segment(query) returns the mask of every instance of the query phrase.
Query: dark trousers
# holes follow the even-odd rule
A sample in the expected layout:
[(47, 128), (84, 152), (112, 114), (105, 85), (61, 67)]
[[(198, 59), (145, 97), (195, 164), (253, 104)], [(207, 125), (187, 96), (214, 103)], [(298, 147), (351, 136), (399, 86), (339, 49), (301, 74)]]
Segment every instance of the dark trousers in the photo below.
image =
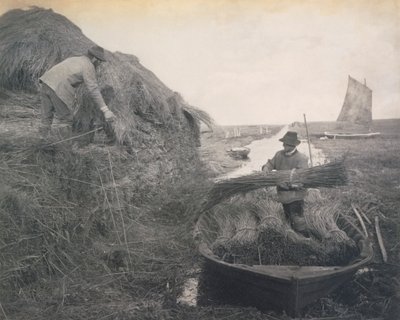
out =
[(295, 201), (288, 204), (282, 204), (286, 217), (289, 219), (293, 216), (303, 216), (304, 210), (304, 200), (298, 200), (300, 201)]
[(306, 236), (308, 236), (308, 229), (306, 221), (304, 217), (304, 200), (298, 200), (300, 201), (295, 201), (288, 204), (282, 204), (286, 218), (289, 220), (292, 227), (295, 231), (300, 233)]
[(62, 124), (72, 126), (73, 120), (73, 115), (67, 106), (56, 94), (49, 86), (44, 83), (41, 83), (40, 95), (41, 101), (41, 125), (44, 130), (50, 130), (51, 125), (53, 122), (54, 115)]

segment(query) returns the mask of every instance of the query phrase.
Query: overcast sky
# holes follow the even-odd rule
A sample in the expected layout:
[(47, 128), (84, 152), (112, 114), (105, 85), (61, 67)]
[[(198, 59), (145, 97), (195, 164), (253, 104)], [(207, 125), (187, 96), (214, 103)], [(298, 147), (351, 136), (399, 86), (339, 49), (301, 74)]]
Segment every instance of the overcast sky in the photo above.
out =
[(220, 124), (235, 124), (288, 123), (294, 121), (303, 121), (304, 112), (308, 121), (336, 120), (343, 103), (349, 75), (367, 84), (373, 91), (373, 119), (400, 118), (400, 0), (293, 0), (289, 1), (281, 0), (127, 0), (34, 0), (30, 1), (0, 0), (0, 14), (12, 9), (33, 5), (51, 9), (65, 16), (81, 28), (85, 35), (108, 50), (134, 54), (144, 66), (152, 71), (172, 90), (180, 92), (187, 102), (206, 111)]

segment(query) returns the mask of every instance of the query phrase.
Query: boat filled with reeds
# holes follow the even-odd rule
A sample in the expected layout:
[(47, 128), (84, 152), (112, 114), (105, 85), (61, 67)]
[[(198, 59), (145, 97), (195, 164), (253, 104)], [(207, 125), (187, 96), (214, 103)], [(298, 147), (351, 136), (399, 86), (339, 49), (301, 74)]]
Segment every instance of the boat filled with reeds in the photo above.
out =
[[(275, 186), (276, 180), (285, 181), (286, 172), (279, 172), (267, 175), (260, 174), (236, 178), (217, 183), (211, 191), (209, 201), (196, 224), (195, 235), (200, 253), (205, 259), (204, 271), (229, 295), (234, 295), (240, 303), (254, 306), (262, 310), (283, 310), (291, 315), (297, 316), (305, 306), (328, 294), (345, 282), (351, 279), (357, 270), (369, 263), (373, 256), (372, 246), (368, 238), (357, 227), (346, 203), (342, 203), (339, 190), (330, 187), (346, 182), (346, 175), (336, 170), (336, 181), (326, 173), (332, 168), (332, 164), (321, 168), (311, 168), (298, 173), (297, 179), (292, 171), (291, 180), (301, 181), (306, 186), (324, 185), (322, 189), (309, 188), (304, 207), (304, 216), (311, 236), (306, 237), (294, 231), (284, 213), (282, 206), (278, 201)], [(324, 179), (318, 181), (323, 175)]]

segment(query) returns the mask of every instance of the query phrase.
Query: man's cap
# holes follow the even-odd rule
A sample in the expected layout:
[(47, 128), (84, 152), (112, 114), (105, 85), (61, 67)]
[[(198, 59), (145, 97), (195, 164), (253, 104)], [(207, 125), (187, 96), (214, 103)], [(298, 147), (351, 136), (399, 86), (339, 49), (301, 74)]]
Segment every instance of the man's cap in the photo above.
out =
[(284, 135), (285, 136), (278, 140), (288, 145), (295, 146), (299, 145), (300, 144), (300, 140), (298, 140), (297, 136), (297, 132), (291, 131), (289, 131)]
[(95, 57), (99, 60), (104, 61), (106, 61), (105, 57), (105, 53), (103, 48), (99, 46), (96, 45), (96, 46), (91, 47), (88, 51), (89, 54)]

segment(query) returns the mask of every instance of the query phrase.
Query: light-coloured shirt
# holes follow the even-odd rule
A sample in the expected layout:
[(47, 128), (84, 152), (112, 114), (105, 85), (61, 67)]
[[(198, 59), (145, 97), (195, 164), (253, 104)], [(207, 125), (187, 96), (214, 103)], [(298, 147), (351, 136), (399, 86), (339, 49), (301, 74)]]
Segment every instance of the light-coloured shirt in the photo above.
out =
[(87, 56), (79, 56), (77, 57), (72, 57), (68, 58), (51, 68), (40, 77), (40, 80), (49, 86), (64, 103), (70, 108), (73, 106), (76, 88), (82, 83), (84, 83), (91, 97), (99, 109), (106, 106), (98, 86), (95, 69), (93, 64)]

